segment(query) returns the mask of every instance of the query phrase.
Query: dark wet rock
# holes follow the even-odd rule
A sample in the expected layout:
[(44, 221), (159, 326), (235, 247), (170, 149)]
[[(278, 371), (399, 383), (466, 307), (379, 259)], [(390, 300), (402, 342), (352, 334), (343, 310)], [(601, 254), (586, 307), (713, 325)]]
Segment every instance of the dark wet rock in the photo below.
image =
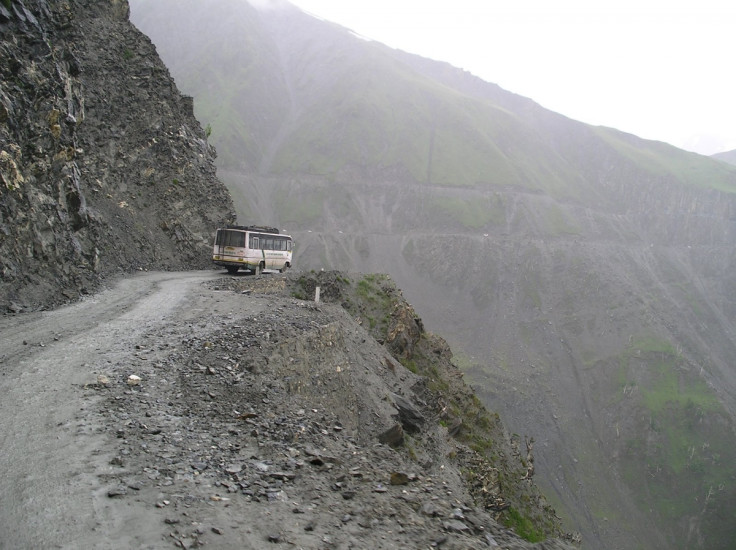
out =
[(409, 475), (401, 472), (392, 472), (390, 478), (390, 485), (405, 485), (409, 483), (410, 479)]
[(113, 458), (109, 461), (109, 464), (114, 466), (123, 467), (124, 463), (122, 458), (118, 456)]
[(435, 517), (441, 517), (446, 515), (446, 508), (441, 506), (437, 503), (433, 501), (427, 501), (422, 505), (421, 509), (421, 513), (426, 516)]
[(442, 536), (432, 541), (431, 546), (434, 547), (441, 547), (448, 541), (448, 537), (446, 536)]
[(404, 433), (401, 424), (395, 424), (395, 425), (381, 433), (378, 438), (380, 442), (395, 448), (403, 445), (404, 441)]
[(459, 435), (461, 430), (463, 426), (463, 422), (462, 419), (455, 419), (448, 425), (448, 433), (451, 437), (455, 437)]
[(457, 520), (451, 520), (443, 522), (443, 528), (450, 532), (463, 533), (469, 531), (469, 527), (461, 521)]
[(113, 498), (125, 496), (127, 493), (127, 488), (124, 486), (119, 486), (108, 490), (107, 495), (108, 497)]
[(420, 430), (425, 421), (423, 416), (416, 407), (407, 399), (399, 395), (392, 394), (392, 398), (398, 410), (399, 420), (405, 432), (410, 433), (415, 433)]
[(287, 472), (279, 471), (277, 472), (271, 472), (270, 471), (269, 476), (276, 479), (285, 480), (293, 480), (296, 476), (297, 475), (293, 472)]

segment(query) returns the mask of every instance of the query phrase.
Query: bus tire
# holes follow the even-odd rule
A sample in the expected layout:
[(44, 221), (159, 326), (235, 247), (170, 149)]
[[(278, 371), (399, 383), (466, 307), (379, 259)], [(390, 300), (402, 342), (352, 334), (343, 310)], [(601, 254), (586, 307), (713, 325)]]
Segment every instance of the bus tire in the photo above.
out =
[(254, 275), (257, 277), (261, 275), (262, 273), (262, 268), (263, 264), (261, 263), (260, 263), (255, 267), (254, 271)]

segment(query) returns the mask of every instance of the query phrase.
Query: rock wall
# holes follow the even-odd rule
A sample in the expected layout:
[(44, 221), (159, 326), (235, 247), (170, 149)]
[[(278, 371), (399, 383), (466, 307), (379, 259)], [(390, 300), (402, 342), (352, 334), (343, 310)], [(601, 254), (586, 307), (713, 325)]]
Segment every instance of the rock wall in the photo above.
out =
[(17, 311), (40, 308), (73, 299), (97, 286), (107, 275), (139, 269), (179, 269), (207, 267), (211, 235), (218, 224), (234, 219), (232, 200), (215, 173), (215, 153), (193, 113), (193, 99), (182, 96), (150, 41), (130, 24), (128, 3), (120, 0), (49, 2), (45, 0), (17, 0), (0, 4), (0, 180), (0, 311)]

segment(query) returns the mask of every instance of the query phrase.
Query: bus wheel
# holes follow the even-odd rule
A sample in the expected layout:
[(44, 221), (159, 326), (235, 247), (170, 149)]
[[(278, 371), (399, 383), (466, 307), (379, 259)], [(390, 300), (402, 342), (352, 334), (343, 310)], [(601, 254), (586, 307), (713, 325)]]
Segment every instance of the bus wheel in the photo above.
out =
[(239, 267), (237, 266), (226, 266), (226, 269), (229, 274), (233, 275), (237, 273), (239, 269)]
[(255, 267), (254, 271), (254, 275), (256, 276), (260, 276), (262, 273), (262, 263), (260, 263)]
[(284, 265), (279, 271), (281, 273), (285, 273), (289, 267), (289, 263), (285, 264)]

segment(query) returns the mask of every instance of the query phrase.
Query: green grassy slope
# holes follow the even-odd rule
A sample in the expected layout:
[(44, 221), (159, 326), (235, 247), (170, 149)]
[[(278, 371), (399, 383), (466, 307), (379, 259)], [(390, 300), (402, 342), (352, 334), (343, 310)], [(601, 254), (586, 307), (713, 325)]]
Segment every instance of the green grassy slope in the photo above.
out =
[(736, 168), (657, 142), (646, 141), (608, 128), (593, 128), (551, 113), (535, 104), (445, 65), (416, 60), (373, 42), (365, 42), (340, 27), (312, 18), (295, 9), (258, 12), (245, 3), (237, 8), (223, 2), (224, 17), (215, 8), (188, 0), (176, 6), (178, 15), (164, 33), (157, 24), (157, 19), (169, 17), (166, 1), (147, 7), (133, 0), (134, 12), (145, 12), (136, 23), (155, 37), (161, 54), (184, 91), (196, 98), (195, 109), (203, 124), (212, 126), (211, 141), (219, 151), (219, 165), (229, 169), (263, 170), (282, 175), (304, 173), (327, 176), (343, 173), (369, 174), (373, 178), (399, 177), (435, 186), (510, 186), (544, 192), (556, 197), (579, 198), (593, 185), (602, 160), (630, 163), (637, 174), (697, 186), (736, 192)]
[(736, 183), (733, 167), (717, 162), (713, 162), (710, 158), (678, 149), (665, 143), (652, 141), (643, 142), (634, 136), (608, 128), (599, 127), (594, 130), (614, 151), (654, 177), (667, 177), (688, 186), (710, 189), (714, 189), (730, 193), (736, 193)]
[(334, 84), (304, 116), (299, 119), (288, 139), (281, 147), (274, 170), (283, 173), (335, 174), (347, 168), (381, 176), (400, 174), (411, 181), (438, 186), (520, 186), (525, 188), (561, 192), (575, 176), (559, 158), (551, 171), (549, 158), (532, 153), (537, 138), (532, 129), (520, 123), (513, 114), (494, 105), (470, 98), (428, 80), (386, 57), (382, 49), (377, 48), (374, 55), (340, 73)]

